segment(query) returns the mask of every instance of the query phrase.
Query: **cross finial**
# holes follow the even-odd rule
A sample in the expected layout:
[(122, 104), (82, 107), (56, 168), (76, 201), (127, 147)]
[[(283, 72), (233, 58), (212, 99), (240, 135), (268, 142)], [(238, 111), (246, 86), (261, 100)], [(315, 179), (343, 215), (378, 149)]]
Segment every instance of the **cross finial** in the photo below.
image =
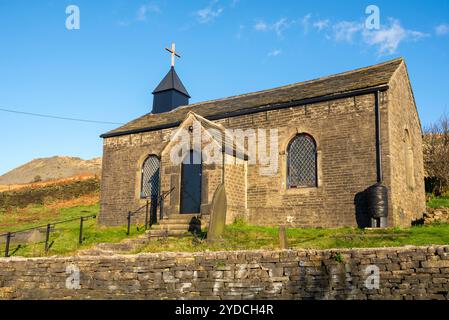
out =
[(174, 67), (175, 63), (175, 57), (181, 58), (180, 54), (178, 54), (175, 50), (175, 43), (172, 43), (171, 50), (170, 48), (166, 48), (164, 49), (171, 53), (171, 66)]

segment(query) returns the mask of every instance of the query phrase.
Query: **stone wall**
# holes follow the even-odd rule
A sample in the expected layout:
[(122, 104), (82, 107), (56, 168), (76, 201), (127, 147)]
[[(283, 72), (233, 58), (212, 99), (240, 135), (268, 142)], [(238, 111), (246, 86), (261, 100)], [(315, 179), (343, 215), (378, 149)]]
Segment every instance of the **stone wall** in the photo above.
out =
[[(157, 131), (119, 137), (104, 139), (102, 177), (101, 186), (100, 213), (98, 219), (99, 223), (103, 225), (124, 225), (127, 221), (127, 212), (135, 210), (146, 203), (140, 198), (141, 186), (141, 172), (143, 163), (149, 155), (155, 155), (160, 156), (162, 146), (170, 139), (171, 129)], [(162, 191), (169, 190), (164, 184), (161, 184)], [(144, 212), (136, 218), (143, 221)]]
[[(235, 221), (236, 218), (242, 218), (247, 220), (247, 187), (246, 183), (247, 175), (247, 166), (246, 162), (242, 163), (243, 164), (238, 163), (225, 166), (225, 181), (227, 200), (227, 214), (226, 219), (227, 223), (231, 223)], [(231, 158), (231, 156), (227, 156), (227, 158)]]
[(449, 208), (427, 208), (426, 213), (424, 213), (422, 220), (423, 224), (442, 223), (449, 223)]
[(5, 299), (243, 299), (448, 299), (449, 285), (449, 246), (433, 246), (371, 249), (323, 250), (247, 251), (234, 252), (178, 253), (144, 254), (136, 255), (59, 257), (41, 258), (0, 258), (0, 298)]
[(398, 69), (390, 82), (390, 89), (387, 94), (389, 135), (388, 139), (389, 143), (385, 146), (388, 150), (388, 158), (384, 158), (386, 164), (391, 172), (386, 177), (389, 181), (391, 204), (389, 224), (397, 226), (410, 226), (410, 222), (421, 219), (425, 210), (425, 197), (424, 172), (422, 142), (422, 132), (420, 122), (408, 76), (406, 67), (404, 61)]
[[(265, 114), (255, 115), (252, 121), (258, 128), (270, 129), (275, 128), (279, 130), (279, 145), (278, 170), (275, 175), (262, 175), (259, 166), (248, 166), (248, 203), (250, 224), (274, 225), (281, 223), (299, 227), (324, 227), (357, 226), (362, 224), (366, 212), (360, 209), (366, 204), (360, 196), (367, 188), (376, 182), (375, 119), (373, 94), (355, 97), (307, 105), (298, 106), (294, 108), (270, 111)], [(317, 144), (318, 184), (317, 188), (308, 188), (288, 189), (286, 185), (287, 177), (287, 150), (289, 142), (299, 133), (306, 133), (312, 136)]]

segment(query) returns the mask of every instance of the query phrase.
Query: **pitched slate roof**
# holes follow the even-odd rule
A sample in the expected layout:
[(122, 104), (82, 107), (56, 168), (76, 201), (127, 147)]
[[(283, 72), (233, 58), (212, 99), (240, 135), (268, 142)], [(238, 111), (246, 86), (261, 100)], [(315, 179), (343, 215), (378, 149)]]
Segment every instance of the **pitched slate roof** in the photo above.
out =
[(338, 74), (316, 79), (267, 90), (215, 100), (197, 103), (179, 107), (169, 112), (158, 114), (147, 114), (124, 125), (101, 136), (104, 138), (117, 135), (156, 130), (165, 127), (173, 127), (178, 125), (186, 118), (187, 114), (191, 111), (206, 118), (224, 118), (229, 114), (236, 111), (251, 110), (257, 111), (260, 107), (280, 104), (320, 97), (331, 97), (340, 94), (368, 88), (371, 88), (388, 84), (391, 77), (403, 61), (402, 57), (387, 62)]
[(167, 74), (159, 84), (153, 92), (153, 94), (156, 93), (174, 89), (187, 96), (190, 98), (190, 96), (176, 72), (173, 66), (170, 70)]

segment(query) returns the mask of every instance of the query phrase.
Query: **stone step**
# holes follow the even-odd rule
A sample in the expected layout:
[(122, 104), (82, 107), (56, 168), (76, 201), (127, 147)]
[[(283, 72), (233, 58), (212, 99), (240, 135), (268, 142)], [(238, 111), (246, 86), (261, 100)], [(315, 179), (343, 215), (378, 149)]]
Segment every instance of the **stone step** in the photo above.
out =
[(187, 224), (160, 224), (158, 225), (154, 225), (149, 229), (152, 230), (183, 230), (188, 231), (189, 229), (189, 225)]
[(104, 251), (129, 251), (134, 249), (138, 246), (136, 245), (124, 243), (101, 243), (96, 246), (96, 250), (97, 249)]
[(193, 217), (197, 217), (200, 215), (198, 214), (172, 214), (168, 216), (163, 218), (161, 221), (168, 220), (180, 220), (190, 222)]
[(116, 252), (108, 250), (98, 249), (87, 249), (89, 250), (85, 250), (79, 251), (78, 250), (77, 255), (82, 256), (112, 256), (116, 254)]
[(150, 230), (146, 232), (149, 234), (149, 237), (175, 237), (179, 236), (186, 235), (186, 236), (191, 235), (187, 230)]
[(158, 221), (159, 226), (160, 225), (171, 224), (182, 224), (189, 225), (190, 221), (191, 220), (181, 219), (173, 219), (169, 218), (171, 219), (165, 219)]

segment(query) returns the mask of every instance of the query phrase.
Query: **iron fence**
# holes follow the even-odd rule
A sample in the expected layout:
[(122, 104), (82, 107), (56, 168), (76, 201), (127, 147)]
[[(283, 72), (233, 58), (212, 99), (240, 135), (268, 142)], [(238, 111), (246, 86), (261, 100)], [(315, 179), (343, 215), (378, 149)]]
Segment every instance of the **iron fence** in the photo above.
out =
[[(51, 233), (55, 231), (55, 226), (79, 220), (79, 232), (78, 243), (81, 244), (85, 239), (83, 235), (84, 222), (90, 219), (95, 219), (97, 215), (93, 214), (95, 215), (83, 216), (59, 221), (50, 223), (43, 225), (28, 228), (16, 231), (8, 232), (0, 235), (0, 239), (5, 237), (4, 256), (8, 257), (16, 252), (25, 245), (28, 245), (30, 242), (24, 239), (21, 244), (20, 242), (15, 249), (11, 250), (11, 242), (14, 238), (18, 238), (18, 235), (23, 234), (29, 233), (33, 231), (42, 232), (40, 231), (45, 230), (45, 239), (42, 243), (44, 244), (44, 250), (46, 254), (53, 245), (55, 241), (51, 241)], [(42, 242), (35, 242), (32, 244), (38, 244)]]
[[(132, 222), (132, 218), (145, 209), (145, 221), (144, 226), (145, 230), (152, 227), (152, 225), (156, 224), (158, 220), (157, 212), (159, 207), (159, 220), (163, 219), (164, 215), (164, 202), (167, 197), (175, 190), (175, 186), (168, 191), (163, 192), (161, 195), (155, 197), (147, 198), (145, 205), (141, 206), (141, 207), (134, 211), (129, 211), (127, 215), (127, 231), (126, 233), (129, 237), (130, 233), (130, 230)], [(137, 230), (139, 230), (139, 226), (137, 224)]]
[[(85, 222), (90, 219), (94, 219), (98, 216), (94, 214), (92, 215), (84, 216), (50, 223), (38, 226), (0, 234), (0, 239), (5, 238), (4, 251), (4, 256), (8, 257), (15, 253), (25, 245), (27, 245), (31, 242), (23, 240), (22, 243), (17, 244), (15, 249), (10, 248), (12, 239), (17, 239), (18, 235), (28, 233), (32, 231), (45, 232), (45, 236), (44, 241), (38, 242), (33, 242), (33, 244), (43, 243), (45, 253), (48, 253), (56, 240), (51, 241), (51, 234), (55, 231), (55, 227), (62, 224), (72, 222), (78, 220), (79, 222), (79, 228), (78, 243), (82, 244), (85, 239), (83, 231), (85, 227)], [(145, 209), (145, 224), (144, 226), (145, 230), (152, 227), (152, 225), (156, 224), (159, 219), (164, 219), (164, 200), (175, 190), (175, 186), (173, 188), (156, 197), (152, 197), (151, 199), (147, 199), (145, 204), (136, 210), (128, 212), (127, 217), (127, 226), (126, 235), (129, 236), (133, 217)], [(157, 213), (159, 208), (159, 218)], [(137, 230), (139, 230), (139, 225), (137, 225)]]

